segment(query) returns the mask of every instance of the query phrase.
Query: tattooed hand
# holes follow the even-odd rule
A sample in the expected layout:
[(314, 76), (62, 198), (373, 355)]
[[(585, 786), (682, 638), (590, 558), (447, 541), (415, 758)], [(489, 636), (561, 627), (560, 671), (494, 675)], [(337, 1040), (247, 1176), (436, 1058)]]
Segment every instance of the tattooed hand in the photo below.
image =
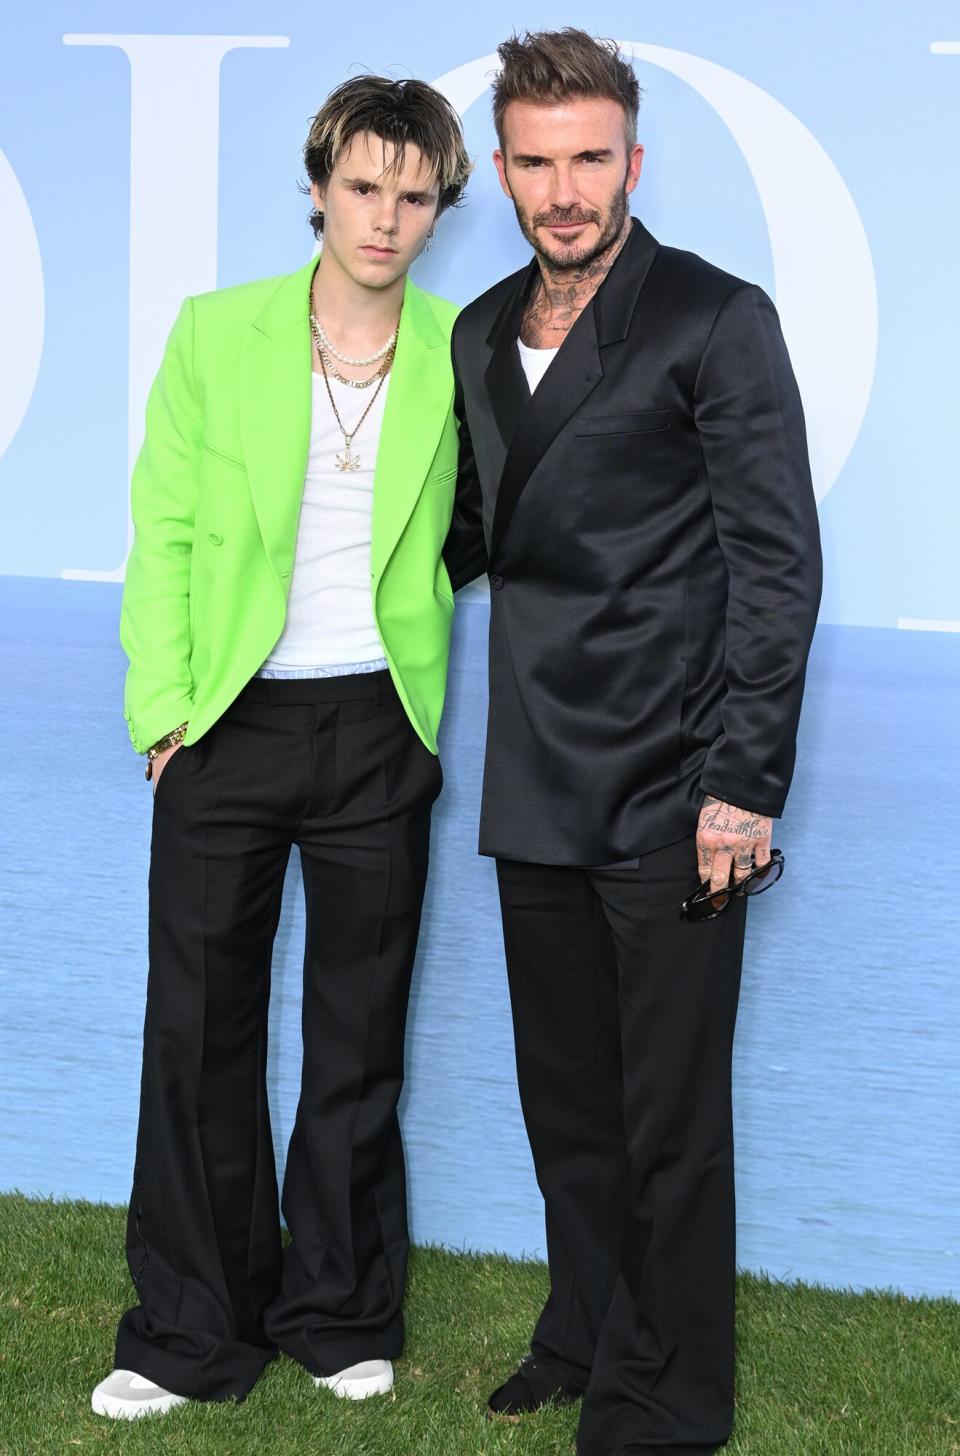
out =
[(761, 866), (769, 862), (772, 831), (772, 818), (758, 815), (707, 795), (700, 813), (697, 835), (698, 866), (701, 882), (710, 881), (711, 889), (715, 891), (728, 887), (732, 867), (735, 882), (743, 880), (755, 866)]

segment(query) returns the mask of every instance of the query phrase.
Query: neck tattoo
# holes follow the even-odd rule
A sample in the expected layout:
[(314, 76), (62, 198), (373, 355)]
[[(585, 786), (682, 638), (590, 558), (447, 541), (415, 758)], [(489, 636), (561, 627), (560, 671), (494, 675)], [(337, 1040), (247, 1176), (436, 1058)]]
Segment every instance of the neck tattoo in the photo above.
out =
[(531, 347), (550, 347), (560, 345), (585, 307), (604, 281), (630, 233), (632, 224), (628, 215), (620, 232), (604, 251), (593, 258), (581, 268), (556, 268), (543, 258), (539, 260), (540, 274), (524, 311), (520, 335), (523, 342)]

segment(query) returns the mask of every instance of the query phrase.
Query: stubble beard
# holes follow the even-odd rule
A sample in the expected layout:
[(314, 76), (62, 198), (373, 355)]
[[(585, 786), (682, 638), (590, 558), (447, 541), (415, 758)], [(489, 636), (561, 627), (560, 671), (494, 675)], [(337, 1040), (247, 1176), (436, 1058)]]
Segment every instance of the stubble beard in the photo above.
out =
[(531, 219), (515, 200), (514, 205), (519, 227), (525, 238), (551, 274), (562, 277), (582, 272), (609, 250), (623, 232), (628, 210), (628, 195), (624, 189), (613, 200), (598, 238), (591, 246), (567, 248), (554, 253), (539, 238), (537, 228), (549, 220), (555, 222), (586, 220), (593, 222), (601, 222), (604, 216), (595, 212), (588, 214), (581, 209), (567, 209), (568, 216), (558, 209), (554, 209), (548, 214), (538, 215)]

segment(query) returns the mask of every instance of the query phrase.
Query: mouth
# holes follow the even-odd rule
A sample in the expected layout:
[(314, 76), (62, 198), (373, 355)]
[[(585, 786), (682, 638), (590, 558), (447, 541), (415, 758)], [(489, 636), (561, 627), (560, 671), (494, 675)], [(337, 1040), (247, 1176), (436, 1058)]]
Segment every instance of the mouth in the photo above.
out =
[(397, 255), (397, 249), (387, 248), (374, 245), (363, 245), (360, 249), (361, 252), (371, 259), (384, 260), (389, 260)]
[(576, 232), (589, 225), (592, 219), (567, 222), (547, 222), (540, 225), (556, 234), (563, 236), (567, 236)]

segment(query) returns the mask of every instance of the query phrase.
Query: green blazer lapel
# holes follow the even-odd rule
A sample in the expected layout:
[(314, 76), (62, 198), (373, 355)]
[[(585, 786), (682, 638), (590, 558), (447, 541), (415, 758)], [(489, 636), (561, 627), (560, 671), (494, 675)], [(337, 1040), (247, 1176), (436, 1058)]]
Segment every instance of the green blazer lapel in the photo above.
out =
[(313, 257), (307, 266), (282, 280), (257, 318), (245, 326), (239, 365), (239, 412), (240, 434), (247, 477), (265, 550), (282, 590), (286, 593), (292, 568), (310, 440), (312, 399), (312, 361), (308, 311), (308, 286), (317, 262)]
[(395, 358), (390, 378), (374, 478), (371, 567), (378, 582), (415, 507), (437, 448), (453, 397), (449, 343), (420, 290), (408, 279), (405, 287)]

